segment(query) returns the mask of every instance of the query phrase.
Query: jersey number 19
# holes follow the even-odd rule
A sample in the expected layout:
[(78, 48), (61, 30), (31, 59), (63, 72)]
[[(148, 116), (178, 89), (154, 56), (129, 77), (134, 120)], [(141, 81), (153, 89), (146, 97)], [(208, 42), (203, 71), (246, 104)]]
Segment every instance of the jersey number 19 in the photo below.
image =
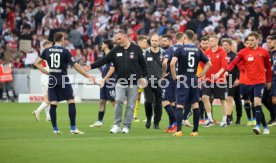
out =
[(60, 66), (60, 54), (58, 53), (52, 53), (50, 54), (51, 60), (51, 68), (59, 68)]

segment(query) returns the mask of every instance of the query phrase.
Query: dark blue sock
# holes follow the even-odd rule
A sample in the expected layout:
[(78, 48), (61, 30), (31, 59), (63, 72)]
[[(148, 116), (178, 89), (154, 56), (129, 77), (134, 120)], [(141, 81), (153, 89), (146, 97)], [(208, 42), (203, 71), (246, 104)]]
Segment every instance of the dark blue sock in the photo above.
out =
[(194, 127), (193, 128), (193, 132), (198, 132), (198, 128), (199, 122), (200, 112), (199, 108), (195, 108), (197, 109), (193, 109), (193, 123)]
[(176, 122), (175, 114), (172, 107), (170, 106), (172, 105), (168, 105), (164, 107), (166, 108), (165, 109), (168, 115), (169, 119), (169, 125), (171, 125), (175, 122)]
[(71, 129), (71, 130), (75, 130), (76, 128), (76, 108), (75, 103), (70, 103), (68, 106), (69, 114)]
[(184, 109), (183, 120), (187, 120), (191, 111), (191, 105), (185, 105)]
[(200, 115), (200, 119), (204, 119), (204, 114), (205, 110), (204, 106), (203, 101), (199, 101)]
[(181, 131), (182, 127), (183, 112), (183, 109), (181, 108), (176, 108), (176, 115), (177, 127), (177, 131)]
[(267, 128), (267, 124), (265, 118), (263, 111), (261, 109), (261, 122), (264, 128)]
[(56, 111), (57, 105), (52, 105), (51, 103), (50, 107), (50, 111), (49, 112), (51, 119), (52, 126), (55, 131), (58, 131), (57, 123), (56, 120), (57, 122)]
[(98, 114), (98, 121), (102, 122), (103, 120), (103, 116), (104, 118), (105, 111), (99, 111)]
[(248, 119), (249, 120), (251, 120), (251, 108), (249, 107), (251, 107), (250, 103), (245, 103), (244, 106)]
[(276, 120), (276, 104), (273, 104), (272, 107), (274, 113), (275, 119), (273, 120)]
[(252, 108), (252, 112), (253, 118), (255, 121), (256, 117), (256, 109), (253, 105)]
[(175, 105), (170, 107), (172, 107), (172, 110), (174, 114), (175, 120), (176, 123), (176, 106)]
[(262, 108), (260, 105), (255, 107), (256, 111), (255, 116), (256, 114), (256, 122), (257, 126), (261, 126), (260, 125), (262, 118)]

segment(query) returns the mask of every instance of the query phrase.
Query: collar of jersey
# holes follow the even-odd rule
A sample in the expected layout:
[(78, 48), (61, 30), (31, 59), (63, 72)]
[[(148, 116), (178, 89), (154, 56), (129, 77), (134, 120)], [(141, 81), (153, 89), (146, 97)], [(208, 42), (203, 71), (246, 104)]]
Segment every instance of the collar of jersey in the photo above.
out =
[(183, 45), (193, 46), (195, 44), (185, 44)]
[(57, 45), (53, 45), (57, 47), (61, 47), (63, 46)]

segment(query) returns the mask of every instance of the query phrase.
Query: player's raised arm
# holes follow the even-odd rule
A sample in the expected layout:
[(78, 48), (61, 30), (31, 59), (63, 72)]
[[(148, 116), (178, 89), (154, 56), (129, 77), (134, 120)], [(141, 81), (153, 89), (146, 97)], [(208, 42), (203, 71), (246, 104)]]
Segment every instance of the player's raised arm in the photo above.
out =
[(97, 61), (90, 65), (90, 69), (94, 69), (104, 65), (105, 64), (110, 63), (112, 60), (113, 55), (114, 51), (115, 50), (111, 50), (110, 52), (101, 59)]
[(39, 57), (38, 56), (34, 65), (43, 73), (47, 75), (49, 75), (49, 73), (42, 65), (42, 63), (43, 59)]
[(230, 63), (227, 68), (227, 72), (228, 70), (229, 72), (233, 70), (235, 67), (236, 66), (242, 61), (242, 58), (239, 54), (241, 53), (238, 53), (234, 60), (231, 62)]

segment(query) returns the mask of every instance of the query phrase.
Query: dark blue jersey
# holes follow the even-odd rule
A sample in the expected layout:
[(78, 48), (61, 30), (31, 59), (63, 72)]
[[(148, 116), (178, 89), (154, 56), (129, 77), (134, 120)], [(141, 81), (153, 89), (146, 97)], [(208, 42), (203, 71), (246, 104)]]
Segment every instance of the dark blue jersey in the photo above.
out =
[(172, 46), (165, 50), (165, 53), (164, 58), (167, 58), (168, 60), (167, 67), (167, 71), (165, 72), (170, 73), (171, 72), (170, 65), (170, 63), (176, 49), (183, 47), (183, 45), (181, 44), (174, 44), (176, 45)]
[(273, 51), (272, 54), (272, 67), (273, 65), (272, 70), (272, 74), (273, 72), (272, 79), (275, 83), (276, 81), (276, 51)]
[(192, 77), (196, 76), (197, 68), (200, 61), (204, 63), (208, 62), (209, 60), (205, 54), (198, 48), (191, 44), (184, 44), (182, 48), (178, 48), (174, 53), (174, 57), (177, 57), (178, 59), (178, 75), (183, 75), (187, 76)]
[[(110, 67), (114, 67), (113, 63), (111, 62), (112, 63), (105, 64), (105, 65), (101, 67), (102, 77), (103, 79), (105, 77), (110, 69)], [(115, 73), (114, 73), (109, 77), (111, 78), (115, 78)]]
[(75, 62), (69, 51), (65, 48), (61, 46), (56, 46), (56, 45), (49, 48), (45, 49), (42, 53), (40, 57), (45, 60), (46, 60), (49, 67), (49, 84), (53, 83), (58, 84), (62, 84), (63, 80), (65, 82), (69, 82), (69, 78), (67, 76), (67, 65), (69, 64), (73, 66), (75, 63)]

